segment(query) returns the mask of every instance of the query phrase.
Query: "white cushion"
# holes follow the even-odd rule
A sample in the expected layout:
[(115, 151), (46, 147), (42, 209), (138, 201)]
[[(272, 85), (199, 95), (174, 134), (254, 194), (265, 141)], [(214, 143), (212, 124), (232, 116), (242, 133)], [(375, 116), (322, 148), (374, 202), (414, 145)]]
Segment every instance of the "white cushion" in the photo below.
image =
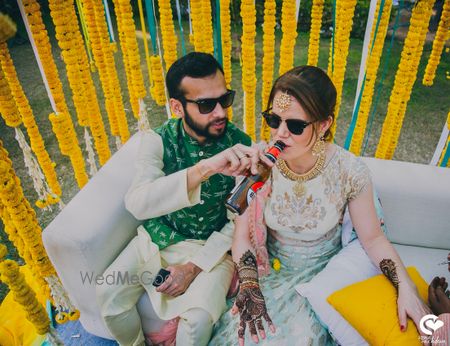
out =
[(340, 344), (345, 345), (368, 345), (365, 341), (355, 329), (326, 301), (327, 297), (336, 291), (358, 281), (362, 281), (381, 272), (372, 263), (363, 249), (357, 238), (344, 248), (330, 260), (326, 267), (309, 282), (298, 285), (295, 288), (299, 294), (307, 298), (313, 309), (318, 317)]

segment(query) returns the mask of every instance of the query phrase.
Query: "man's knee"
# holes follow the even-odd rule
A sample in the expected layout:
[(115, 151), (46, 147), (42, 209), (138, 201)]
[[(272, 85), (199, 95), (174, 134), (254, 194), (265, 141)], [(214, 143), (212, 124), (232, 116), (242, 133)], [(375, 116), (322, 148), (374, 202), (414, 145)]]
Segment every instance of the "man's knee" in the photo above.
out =
[(177, 336), (177, 345), (184, 346), (203, 345), (207, 345), (211, 336), (213, 325), (213, 321), (210, 314), (202, 308), (193, 308), (180, 315)]

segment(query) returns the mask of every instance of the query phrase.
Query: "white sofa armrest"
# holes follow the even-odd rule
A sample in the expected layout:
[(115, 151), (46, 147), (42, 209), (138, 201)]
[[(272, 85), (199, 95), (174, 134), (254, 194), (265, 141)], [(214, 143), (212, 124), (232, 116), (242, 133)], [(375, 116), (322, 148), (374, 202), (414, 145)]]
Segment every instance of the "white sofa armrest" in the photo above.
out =
[[(111, 337), (104, 325), (100, 315), (95, 293), (95, 276), (102, 273), (113, 261), (136, 233), (136, 229), (139, 223), (124, 207), (124, 197), (130, 185), (134, 175), (140, 135), (136, 134), (117, 152), (110, 159), (86, 185), (45, 229), (42, 236), (47, 253), (71, 299), (80, 312), (80, 321), (86, 330), (96, 335), (109, 338)], [(93, 280), (86, 279), (86, 275), (91, 276)], [(81, 276), (85, 277), (84, 283)]]
[(382, 203), (389, 238), (392, 242), (400, 244), (442, 249), (450, 249), (450, 169), (428, 165), (372, 158), (363, 158), (371, 171), (374, 184)]

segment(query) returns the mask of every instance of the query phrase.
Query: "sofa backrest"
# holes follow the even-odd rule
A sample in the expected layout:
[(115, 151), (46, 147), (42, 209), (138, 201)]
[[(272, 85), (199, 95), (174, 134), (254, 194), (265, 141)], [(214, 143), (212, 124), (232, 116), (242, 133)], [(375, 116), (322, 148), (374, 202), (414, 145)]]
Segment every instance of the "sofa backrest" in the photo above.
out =
[(372, 179), (381, 201), (385, 217), (385, 221), (388, 231), (388, 237), (392, 242), (405, 245), (410, 245), (444, 249), (450, 249), (450, 169), (427, 165), (371, 158), (363, 158), (372, 173)]

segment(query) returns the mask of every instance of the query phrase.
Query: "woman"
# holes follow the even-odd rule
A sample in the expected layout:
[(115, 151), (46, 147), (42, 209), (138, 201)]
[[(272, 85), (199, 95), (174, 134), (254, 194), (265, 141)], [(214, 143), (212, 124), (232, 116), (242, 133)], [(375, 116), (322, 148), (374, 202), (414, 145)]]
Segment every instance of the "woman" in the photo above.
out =
[(261, 267), (260, 258), (264, 259), (263, 252), (255, 243), (253, 229), (256, 221), (250, 209), (235, 219), (235, 232), (232, 249), (233, 259), (238, 269), (240, 288), (232, 312), (240, 314), (240, 322), (225, 313), (216, 326), (211, 345), (225, 344), (238, 329), (239, 344), (243, 346), (247, 327), (254, 342), (258, 342), (258, 333), (262, 340), (266, 338), (262, 320), (266, 320), (272, 333), (267, 336), (268, 344), (279, 345), (323, 345), (331, 342), (329, 335), (319, 322), (306, 299), (295, 291), (294, 286), (302, 282), (306, 282), (323, 269), (327, 263), (341, 248), (341, 227), (339, 222), (348, 204), (352, 222), (361, 243), (372, 261), (379, 267), (397, 289), (400, 328), (405, 331), (408, 315), (418, 326), (421, 317), (429, 313), (429, 309), (420, 298), (397, 253), (381, 230), (374, 206), (372, 186), (369, 171), (365, 164), (352, 154), (332, 143), (330, 128), (333, 122), (336, 99), (336, 90), (330, 79), (321, 69), (310, 66), (301, 66), (287, 72), (276, 80), (269, 99), (269, 109), (262, 114), (271, 130), (272, 140), (282, 140), (286, 146), (273, 170), (271, 179), (266, 185), (271, 191), (264, 204), (264, 220), (267, 227), (267, 246), (270, 256), (279, 259), (282, 265), (281, 272), (258, 278), (257, 265)]

